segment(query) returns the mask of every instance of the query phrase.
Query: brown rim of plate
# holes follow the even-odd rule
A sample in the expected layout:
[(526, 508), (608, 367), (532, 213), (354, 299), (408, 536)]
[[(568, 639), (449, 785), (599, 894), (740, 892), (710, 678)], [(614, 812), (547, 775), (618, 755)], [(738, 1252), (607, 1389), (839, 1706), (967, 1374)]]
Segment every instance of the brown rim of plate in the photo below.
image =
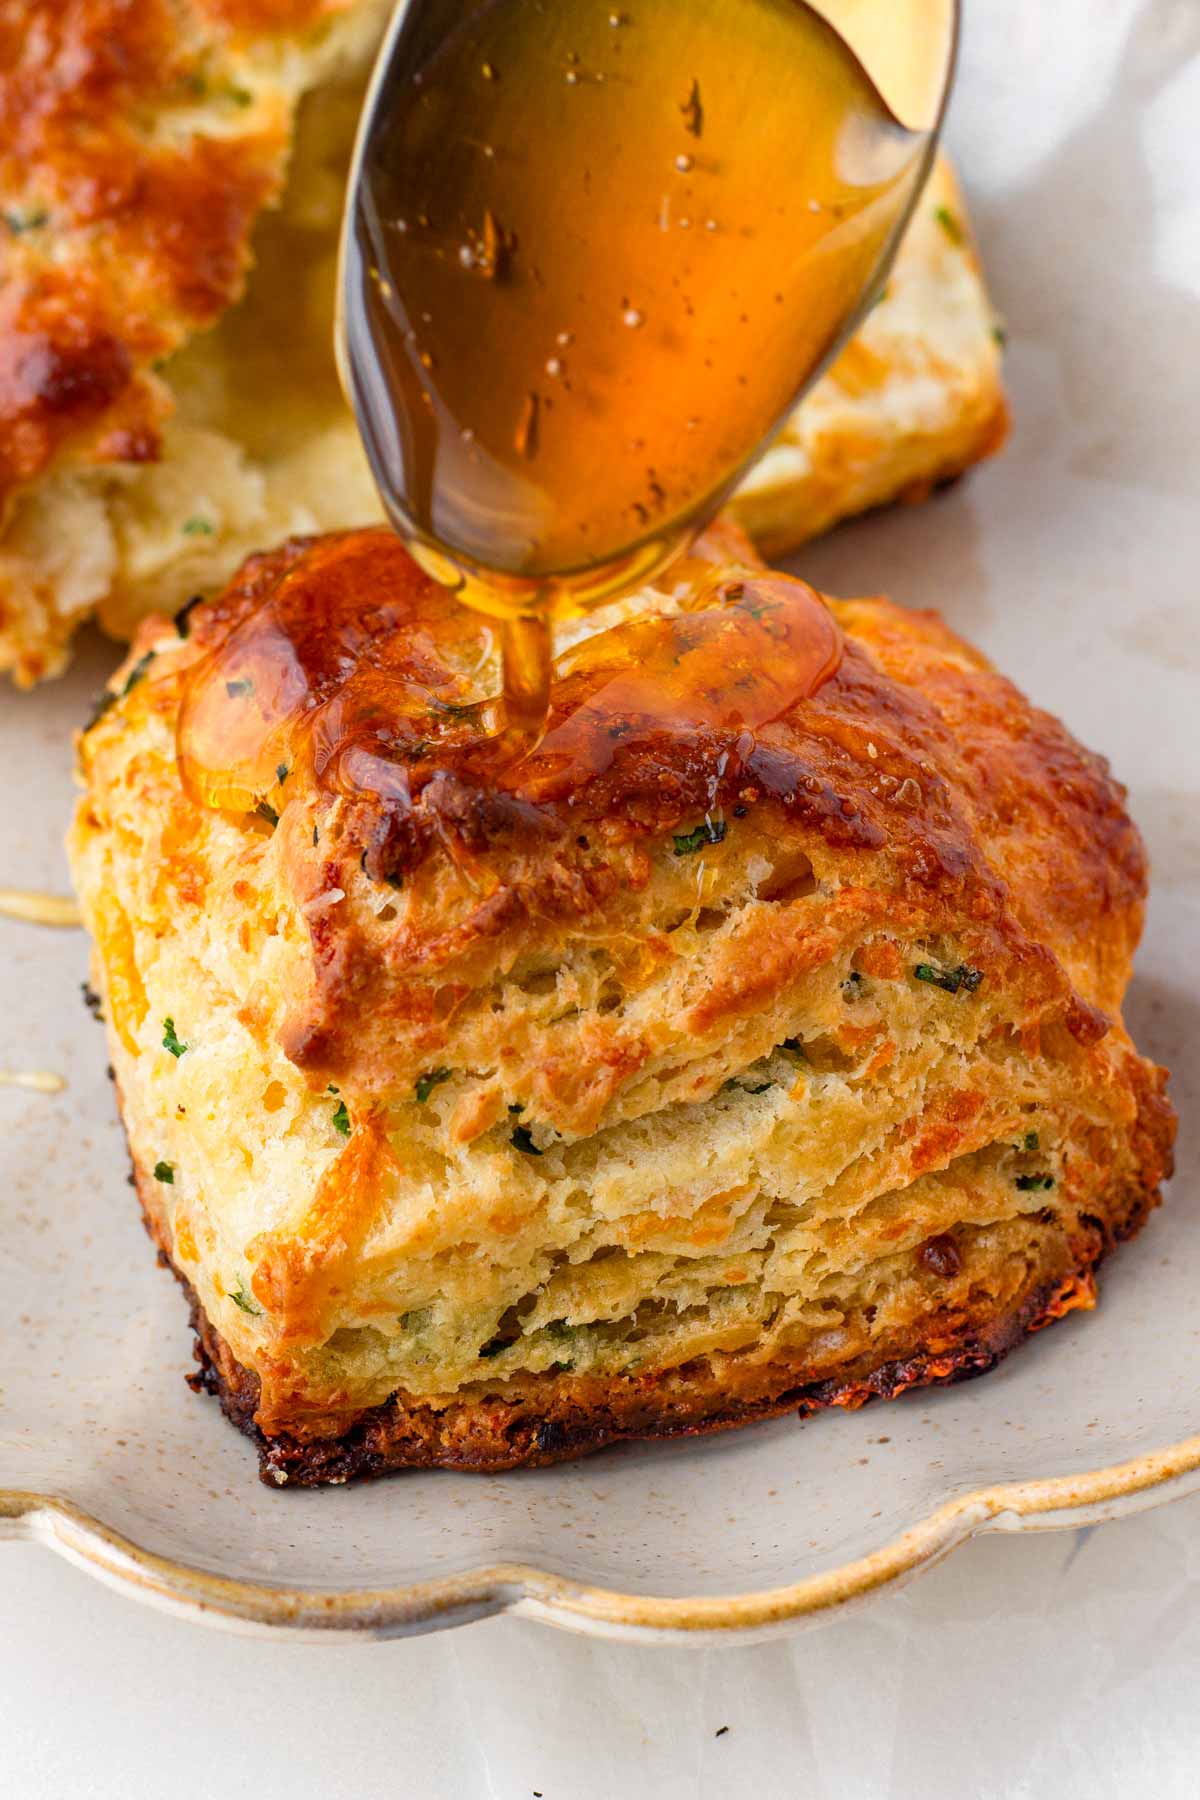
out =
[(674, 1597), (628, 1594), (587, 1584), (525, 1564), (496, 1564), (449, 1577), (382, 1588), (323, 1592), (220, 1577), (142, 1548), (63, 1497), (0, 1489), (0, 1537), (31, 1538), (130, 1596), (197, 1621), (231, 1628), (317, 1639), (355, 1635), (386, 1638), (446, 1628), (507, 1611), (582, 1632), (663, 1641), (711, 1641), (736, 1635), (781, 1632), (913, 1575), (983, 1531), (1067, 1528), (1096, 1523), (1200, 1490), (1199, 1434), (1121, 1463), (1070, 1475), (989, 1486), (947, 1502), (883, 1546), (857, 1559), (780, 1588), (730, 1596)]

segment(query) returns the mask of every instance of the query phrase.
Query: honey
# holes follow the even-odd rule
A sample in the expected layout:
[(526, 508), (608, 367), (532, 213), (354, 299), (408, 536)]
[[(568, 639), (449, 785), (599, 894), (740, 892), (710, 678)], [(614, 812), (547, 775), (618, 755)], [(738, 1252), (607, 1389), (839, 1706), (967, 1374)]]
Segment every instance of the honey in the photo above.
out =
[(0, 916), (55, 928), (73, 928), (83, 924), (77, 903), (72, 899), (43, 891), (0, 888)]
[(663, 566), (713, 513), (800, 392), (833, 351), (879, 277), (927, 167), (932, 135), (901, 126), (842, 37), (800, 0), (654, 0), (617, 9), (576, 0), (494, 0), (490, 5), (427, 0), (403, 10), (372, 90), (343, 245), (340, 344), (344, 376), (388, 514), (424, 566), (482, 611), (528, 622), (505, 641), (508, 754), (529, 748), (544, 718), (551, 656), (549, 633), (537, 624), (635, 585)]
[(0, 1070), (0, 1086), (13, 1087), (46, 1094), (54, 1094), (64, 1091), (67, 1085), (66, 1080), (56, 1072), (40, 1070), (21, 1071)]
[(517, 762), (505, 756), (495, 727), (502, 703), (477, 696), (480, 622), (412, 561), (392, 533), (381, 529), (320, 541), (261, 596), (252, 596), (226, 620), (205, 619), (197, 658), (184, 674), (178, 741), (184, 786), (200, 803), (276, 822), (293, 794), (316, 793), (383, 806), (394, 818), (407, 812), (426, 783), (443, 771), (536, 802), (596, 795), (617, 759), (659, 753), (676, 769), (713, 733), (739, 740), (742, 760), (750, 757), (756, 731), (780, 718), (835, 675), (842, 659), (842, 635), (822, 599), (799, 580), (756, 568), (736, 569), (690, 560), (666, 610), (651, 610), (597, 632), (560, 656), (551, 674), (545, 732), (537, 748)]

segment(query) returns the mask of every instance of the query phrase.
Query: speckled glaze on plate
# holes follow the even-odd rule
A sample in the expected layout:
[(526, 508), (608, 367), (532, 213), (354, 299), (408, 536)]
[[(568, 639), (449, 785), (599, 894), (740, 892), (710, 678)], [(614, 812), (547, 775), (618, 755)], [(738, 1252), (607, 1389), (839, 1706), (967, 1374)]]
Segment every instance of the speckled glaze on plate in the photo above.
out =
[[(1200, 98), (1200, 10), (1189, 0), (971, 0), (951, 132), (999, 303), (1008, 320), (1015, 433), (1007, 454), (928, 506), (866, 520), (807, 550), (795, 566), (835, 593), (888, 591), (905, 603), (936, 606), (1089, 743), (1106, 751), (1127, 783), (1155, 864), (1154, 896), (1127, 1014), (1140, 1046), (1170, 1066), (1182, 1124), (1179, 1172), (1164, 1210), (1103, 1271), (1100, 1308), (1053, 1326), (980, 1382), (797, 1424), (792, 1418), (703, 1441), (620, 1449), (574, 1465), (491, 1478), (427, 1473), (331, 1492), (272, 1492), (258, 1485), (252, 1449), (181, 1379), (191, 1364), (184, 1306), (141, 1230), (104, 1067), (103, 1039), (82, 1006), (83, 937), (0, 919), (0, 1067), (55, 1070), (69, 1082), (57, 1096), (0, 1087), (0, 1534), (33, 1536), (133, 1595), (210, 1622), (326, 1638), (429, 1630), (508, 1608), (568, 1627), (648, 1638), (758, 1634), (795, 1625), (921, 1568), (976, 1531), (1089, 1523), (1200, 1488), (1200, 1329), (1192, 1296), (1200, 1242), (1200, 1192), (1191, 1124), (1200, 1069), (1200, 639), (1197, 445), (1200, 433), (1200, 180), (1193, 135)], [(68, 737), (114, 654), (95, 639), (67, 681), (29, 696), (0, 695), (0, 752), (7, 802), (0, 817), (0, 884), (64, 889), (61, 832), (71, 797)]]

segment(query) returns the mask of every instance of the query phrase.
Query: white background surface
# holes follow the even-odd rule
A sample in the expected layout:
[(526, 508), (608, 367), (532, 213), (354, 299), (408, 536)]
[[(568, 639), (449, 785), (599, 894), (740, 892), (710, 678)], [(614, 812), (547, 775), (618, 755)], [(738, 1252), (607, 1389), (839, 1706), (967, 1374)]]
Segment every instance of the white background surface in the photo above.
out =
[[(1200, 1502), (1191, 1501), (1089, 1532), (993, 1539), (970, 1545), (915, 1583), (785, 1643), (715, 1650), (665, 1650), (589, 1641), (506, 1619), (409, 1642), (296, 1646), (229, 1637), (149, 1613), (32, 1547), (0, 1547), (0, 1792), (17, 1796), (173, 1797), (406, 1795), (561, 1800), (807, 1795), (816, 1800), (961, 1800), (1119, 1795), (1167, 1800), (1200, 1794)], [(967, 0), (969, 34), (952, 129), (997, 298), (1010, 323), (1016, 432), (1005, 458), (923, 512), (864, 524), (808, 559), (813, 578), (862, 549), (865, 587), (885, 546), (889, 582), (902, 600), (947, 603), (921, 586), (921, 546), (934, 531), (962, 563), (951, 619), (983, 640), (1037, 696), (1052, 688), (1030, 621), (1004, 612), (1010, 590), (1053, 562), (1057, 508), (1083, 504), (1082, 487), (1137, 452), (1159, 532), (1195, 514), (1200, 456), (1200, 0)], [(1195, 694), (1194, 576), (1179, 570), (1158, 656), (1136, 662), (1136, 679), (1161, 684), (1167, 768), (1171, 709)], [(1145, 333), (1082, 341), (1077, 321), (1107, 289), (1127, 297), (1143, 282), (1149, 298)], [(1118, 695), (1078, 691), (1067, 710), (1074, 726), (1121, 761), (1127, 727)], [(1116, 607), (1139, 565), (1138, 520), (1096, 517), (1096, 530), (1111, 531), (1114, 577), (1096, 604)], [(978, 523), (997, 509), (1029, 519), (1024, 566), (993, 567)], [(1039, 486), (1044, 467), (1064, 474), (1051, 496)], [(1151, 840), (1167, 826), (1146, 816)]]
[(387, 1643), (297, 1646), (233, 1637), (149, 1612), (29, 1545), (0, 1549), (0, 1788), (15, 1800), (234, 1800), (369, 1800), (392, 1795), (418, 1800), (572, 1800), (1083, 1800), (1193, 1800), (1200, 1789), (1200, 1502), (1190, 1500), (1093, 1530), (977, 1540), (909, 1586), (788, 1641), (742, 1648), (664, 1650), (581, 1638), (504, 1618), (439, 1635)]

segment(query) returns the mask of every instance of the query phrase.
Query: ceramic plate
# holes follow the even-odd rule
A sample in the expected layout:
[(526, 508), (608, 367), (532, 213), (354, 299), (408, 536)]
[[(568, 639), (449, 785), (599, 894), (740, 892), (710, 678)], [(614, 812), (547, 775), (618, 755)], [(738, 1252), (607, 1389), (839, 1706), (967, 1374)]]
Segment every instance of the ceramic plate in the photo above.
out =
[[(887, 590), (904, 603), (937, 606), (1122, 773), (1155, 861), (1155, 891), (1128, 1012), (1138, 1044), (1171, 1067), (1183, 1126), (1179, 1174), (1164, 1209), (1104, 1273), (1100, 1307), (1043, 1333), (983, 1381), (800, 1424), (790, 1418), (706, 1441), (621, 1449), (563, 1468), (490, 1478), (421, 1473), (349, 1490), (282, 1492), (259, 1486), (251, 1448), (183, 1384), (191, 1349), (176, 1285), (158, 1268), (137, 1216), (98, 1031), (82, 1006), (83, 938), (0, 920), (0, 1067), (57, 1070), (68, 1083), (59, 1095), (0, 1088), (0, 1489), (0, 1530), (33, 1535), (142, 1598), (248, 1628), (385, 1633), (427, 1629), (508, 1607), (575, 1627), (633, 1633), (760, 1631), (808, 1617), (923, 1565), (975, 1530), (1084, 1522), (1200, 1487), (1200, 1337), (1192, 1274), (1200, 1254), (1200, 1194), (1190, 1122), (1200, 1068), (1200, 508), (1200, 191), (1193, 123), (1200, 114), (1200, 10), (1192, 0), (968, 0), (965, 51), (951, 129), (998, 302), (1008, 318), (1015, 431), (1006, 455), (930, 505), (869, 519), (810, 549), (797, 568), (835, 593)], [(0, 885), (65, 887), (60, 838), (71, 795), (68, 736), (113, 658), (95, 639), (66, 681), (29, 696), (0, 698)]]

